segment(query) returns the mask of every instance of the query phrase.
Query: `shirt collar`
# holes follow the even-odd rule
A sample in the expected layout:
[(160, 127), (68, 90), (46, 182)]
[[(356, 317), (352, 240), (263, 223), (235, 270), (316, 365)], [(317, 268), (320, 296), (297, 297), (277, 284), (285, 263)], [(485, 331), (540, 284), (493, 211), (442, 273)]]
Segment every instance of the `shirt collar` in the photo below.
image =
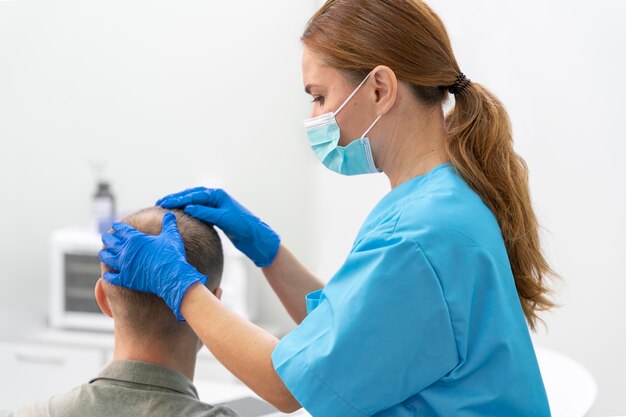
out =
[(191, 380), (175, 370), (163, 366), (145, 362), (124, 360), (115, 360), (105, 367), (98, 376), (90, 381), (90, 384), (99, 380), (121, 381), (152, 386), (175, 391), (199, 399), (197, 391)]

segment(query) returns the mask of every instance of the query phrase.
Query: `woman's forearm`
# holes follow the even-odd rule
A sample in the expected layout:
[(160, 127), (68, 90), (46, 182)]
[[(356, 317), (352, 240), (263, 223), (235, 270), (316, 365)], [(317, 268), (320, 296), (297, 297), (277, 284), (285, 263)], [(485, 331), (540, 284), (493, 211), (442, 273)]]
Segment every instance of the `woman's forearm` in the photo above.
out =
[(306, 309), (305, 296), (309, 293), (323, 288), (321, 281), (298, 260), (285, 246), (281, 245), (276, 257), (270, 266), (263, 268), (263, 273), (271, 286), (294, 321), (299, 324), (306, 316)]
[(188, 290), (183, 299), (180, 311), (188, 323), (211, 352), (223, 365), (262, 398), (276, 407), (283, 412), (293, 412), (301, 407), (286, 387), (274, 369), (271, 357), (273, 351), (278, 342), (277, 338), (229, 310), (202, 284), (195, 284)]

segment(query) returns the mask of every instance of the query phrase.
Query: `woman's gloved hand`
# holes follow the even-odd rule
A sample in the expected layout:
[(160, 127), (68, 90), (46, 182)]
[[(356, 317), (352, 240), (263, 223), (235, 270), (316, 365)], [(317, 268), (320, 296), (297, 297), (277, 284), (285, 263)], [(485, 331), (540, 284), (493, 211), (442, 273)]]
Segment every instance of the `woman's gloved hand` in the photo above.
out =
[(276, 256), (280, 245), (280, 237), (266, 224), (240, 204), (223, 190), (200, 187), (187, 190), (167, 196), (159, 200), (156, 204), (166, 209), (185, 208), (186, 213), (200, 220), (218, 227), (226, 234), (236, 247), (253, 261), (259, 267), (269, 266)]
[(115, 223), (113, 227), (114, 233), (106, 233), (101, 237), (105, 247), (98, 256), (102, 262), (114, 271), (105, 272), (103, 278), (109, 283), (142, 292), (155, 294), (164, 300), (180, 321), (185, 321), (180, 312), (181, 301), (189, 287), (197, 282), (206, 283), (207, 278), (201, 274), (187, 262), (182, 238), (179, 233), (176, 224), (176, 216), (169, 212), (164, 215), (161, 233), (157, 236), (145, 234), (124, 223)]

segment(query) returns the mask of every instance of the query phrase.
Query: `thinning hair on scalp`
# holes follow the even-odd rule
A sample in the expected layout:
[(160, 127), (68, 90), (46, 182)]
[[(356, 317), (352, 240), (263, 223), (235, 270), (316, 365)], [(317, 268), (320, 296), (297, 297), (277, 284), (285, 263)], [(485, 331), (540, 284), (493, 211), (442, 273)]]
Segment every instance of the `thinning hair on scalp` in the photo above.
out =
[[(493, 212), (500, 226), (510, 261), (519, 298), (529, 326), (534, 329), (539, 318), (538, 312), (554, 307), (545, 278), (554, 274), (541, 251), (537, 219), (531, 203), (528, 182), (528, 171), (524, 160), (514, 151), (511, 125), (507, 112), (499, 99), (480, 84), (471, 82), (455, 95), (455, 105), (445, 118), (448, 134), (446, 144), (447, 152), (455, 169)], [(384, 65), (392, 69), (399, 80), (409, 84), (416, 97), (424, 103), (441, 106), (448, 97), (448, 90), (461, 75), (446, 29), (439, 17), (423, 0), (328, 0), (310, 20), (302, 37), (303, 44), (321, 57), (325, 64), (341, 71), (355, 85), (376, 66)]]
[[(144, 233), (152, 235), (157, 235), (161, 233), (163, 217), (167, 211), (171, 211), (176, 217), (178, 229), (183, 241), (187, 261), (201, 273), (207, 277), (206, 285), (211, 292), (220, 286), (224, 260), (221, 240), (214, 228), (186, 214), (181, 210), (168, 210), (158, 207), (151, 207), (139, 211), (120, 220)], [(135, 334), (160, 338), (170, 336), (184, 330), (190, 330), (186, 322), (179, 322), (164, 301), (155, 295), (138, 292), (122, 287), (116, 286), (103, 282), (103, 287), (110, 304), (115, 320)]]

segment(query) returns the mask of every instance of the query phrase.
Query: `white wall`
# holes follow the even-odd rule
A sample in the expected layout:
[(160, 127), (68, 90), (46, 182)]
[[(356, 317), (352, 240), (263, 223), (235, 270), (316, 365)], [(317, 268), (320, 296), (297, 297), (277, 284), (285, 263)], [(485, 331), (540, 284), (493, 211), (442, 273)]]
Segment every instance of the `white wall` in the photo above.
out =
[[(223, 2), (193, 1), (178, 2), (145, 0), (96, 2), (75, 0), (51, 1), (0, 2), (0, 216), (3, 225), (0, 237), (0, 304), (5, 311), (17, 308), (22, 314), (45, 316), (47, 304), (48, 238), (52, 229), (88, 222), (90, 200), (96, 186), (88, 160), (95, 158), (105, 160), (121, 212), (152, 205), (160, 195), (202, 183), (223, 185), (276, 229), (293, 249), (311, 263), (309, 192), (314, 182), (303, 163), (315, 164), (303, 136), (302, 120), (309, 109), (301, 84), (299, 36), (315, 5), (285, 0)], [(262, 292), (261, 320), (290, 323), (266, 286)]]
[[(447, 27), (461, 68), (472, 79), (485, 85), (498, 95), (508, 108), (513, 123), (517, 149), (529, 165), (535, 207), (543, 227), (545, 247), (554, 268), (563, 278), (557, 288), (556, 299), (562, 307), (544, 316), (548, 329), (534, 335), (538, 344), (564, 352), (589, 368), (599, 383), (599, 396), (590, 416), (626, 414), (623, 377), (626, 373), (623, 355), (626, 350), (626, 270), (622, 262), (625, 252), (626, 218), (626, 127), (624, 123), (626, 84), (624, 80), (626, 33), (626, 2), (615, 0), (591, 3), (579, 1), (518, 1), (482, 0), (466, 1), (432, 0), (428, 3), (439, 13)], [(316, 247), (323, 273), (330, 274), (340, 265), (367, 211), (386, 190), (384, 178), (365, 177), (354, 180), (316, 171), (318, 192), (321, 197), (316, 224)]]

